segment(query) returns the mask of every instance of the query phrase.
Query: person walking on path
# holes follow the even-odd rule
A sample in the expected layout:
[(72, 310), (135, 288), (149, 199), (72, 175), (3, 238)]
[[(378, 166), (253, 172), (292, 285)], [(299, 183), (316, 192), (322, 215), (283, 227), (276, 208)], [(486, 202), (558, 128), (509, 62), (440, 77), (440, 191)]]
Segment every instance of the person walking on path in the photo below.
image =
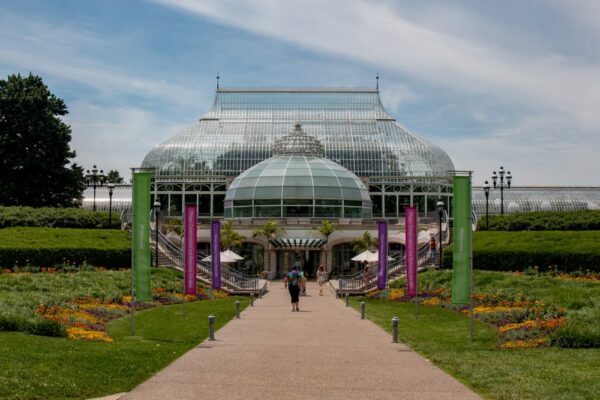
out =
[(369, 265), (367, 261), (364, 262), (363, 277), (363, 286), (366, 287), (367, 287), (371, 279)]
[(320, 265), (317, 272), (317, 280), (319, 287), (319, 295), (323, 296), (323, 287), (326, 283), (327, 279), (327, 274), (322, 265)]
[(284, 281), (284, 287), (288, 288), (291, 298), (292, 307), (292, 311), (299, 311), (299, 299), (301, 280), (301, 276), (295, 266), (294, 269), (288, 273)]
[(433, 265), (435, 262), (436, 258), (436, 254), (437, 244), (435, 239), (434, 236), (431, 236), (431, 237), (428, 244), (429, 248), (429, 256), (432, 263)]

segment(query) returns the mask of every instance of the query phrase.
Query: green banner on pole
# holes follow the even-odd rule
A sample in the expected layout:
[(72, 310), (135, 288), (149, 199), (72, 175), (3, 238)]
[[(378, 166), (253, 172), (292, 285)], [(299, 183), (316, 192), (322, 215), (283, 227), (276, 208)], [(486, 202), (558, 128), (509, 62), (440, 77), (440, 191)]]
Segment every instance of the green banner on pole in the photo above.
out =
[(133, 241), (133, 254), (135, 278), (135, 300), (140, 301), (152, 301), (150, 266), (151, 267), (150, 233), (150, 217), (151, 213), (150, 204), (151, 172), (140, 171), (133, 174), (133, 225), (132, 229)]
[(472, 250), (471, 202), (471, 176), (455, 176), (453, 186), (453, 218), (454, 222), (453, 235), (453, 260), (452, 283), (452, 304), (468, 304), (470, 301), (470, 281)]

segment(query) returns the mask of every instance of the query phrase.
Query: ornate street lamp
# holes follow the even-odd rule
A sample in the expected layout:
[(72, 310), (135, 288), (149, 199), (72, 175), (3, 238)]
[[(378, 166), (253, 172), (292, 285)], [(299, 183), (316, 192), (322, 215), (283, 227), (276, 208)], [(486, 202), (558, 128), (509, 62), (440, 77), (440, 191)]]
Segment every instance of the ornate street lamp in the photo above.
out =
[(155, 201), (153, 205), (153, 206), (155, 213), (155, 267), (158, 267), (158, 246), (159, 234), (158, 236), (159, 228), (159, 216), (161, 204), (157, 201)]
[(439, 222), (439, 245), (440, 249), (439, 254), (439, 266), (440, 270), (442, 268), (443, 252), (442, 231), (442, 217), (444, 212), (444, 208), (445, 206), (443, 201), (439, 200), (437, 203)]
[(505, 171), (502, 165), (499, 170), (498, 174), (496, 174), (496, 171), (493, 171), (492, 177), (493, 183), (494, 188), (499, 188), (501, 195), (501, 215), (505, 214), (504, 213), (503, 200), (503, 192), (505, 188), (509, 189), (511, 185), (511, 181), (512, 177), (510, 171), (506, 172), (506, 178), (505, 175)]
[(109, 197), (109, 228), (113, 227), (112, 226), (112, 201), (113, 191), (115, 187), (115, 184), (113, 183), (108, 183), (107, 185)]
[(486, 200), (486, 205), (485, 209), (486, 215), (486, 230), (489, 230), (489, 207), (488, 209), (489, 203), (489, 198), (490, 186), (487, 180), (486, 180), (483, 187)]
[(93, 187), (93, 211), (96, 211), (96, 205), (95, 201), (96, 197), (96, 187), (101, 187), (106, 180), (106, 176), (104, 175), (103, 170), (98, 171), (97, 166), (93, 165), (92, 171), (88, 170), (86, 172), (85, 179), (88, 187)]

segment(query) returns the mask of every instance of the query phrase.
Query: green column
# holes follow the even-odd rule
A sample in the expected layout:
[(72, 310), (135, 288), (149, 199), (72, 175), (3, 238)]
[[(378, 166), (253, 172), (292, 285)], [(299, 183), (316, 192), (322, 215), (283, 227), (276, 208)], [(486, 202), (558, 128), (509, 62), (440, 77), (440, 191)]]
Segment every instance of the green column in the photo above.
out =
[(135, 299), (138, 301), (152, 301), (150, 268), (151, 264), (150, 233), (150, 217), (151, 213), (150, 200), (151, 172), (135, 172), (133, 178), (133, 223), (132, 232), (133, 252), (135, 283)]
[(453, 188), (453, 218), (454, 222), (453, 235), (453, 260), (452, 283), (452, 304), (468, 304), (470, 301), (470, 279), (472, 255), (472, 237), (471, 214), (471, 176), (455, 176)]

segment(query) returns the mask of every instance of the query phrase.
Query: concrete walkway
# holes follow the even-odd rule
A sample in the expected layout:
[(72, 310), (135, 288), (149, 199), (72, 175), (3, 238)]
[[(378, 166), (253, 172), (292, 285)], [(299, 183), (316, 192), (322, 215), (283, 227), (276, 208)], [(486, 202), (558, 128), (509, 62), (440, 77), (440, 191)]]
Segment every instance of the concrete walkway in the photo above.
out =
[(239, 320), (233, 320), (216, 333), (216, 342), (206, 341), (187, 353), (131, 392), (123, 396), (121, 400), (178, 399), (213, 398), (218, 399), (332, 399), (475, 399), (479, 397), (457, 381), (402, 344), (392, 344), (390, 335), (371, 322), (360, 319), (360, 315), (327, 290), (324, 296), (319, 296), (316, 284), (308, 283), (308, 297), (301, 297), (300, 312), (291, 312), (288, 293), (280, 282), (271, 282), (270, 292), (245, 310)]

